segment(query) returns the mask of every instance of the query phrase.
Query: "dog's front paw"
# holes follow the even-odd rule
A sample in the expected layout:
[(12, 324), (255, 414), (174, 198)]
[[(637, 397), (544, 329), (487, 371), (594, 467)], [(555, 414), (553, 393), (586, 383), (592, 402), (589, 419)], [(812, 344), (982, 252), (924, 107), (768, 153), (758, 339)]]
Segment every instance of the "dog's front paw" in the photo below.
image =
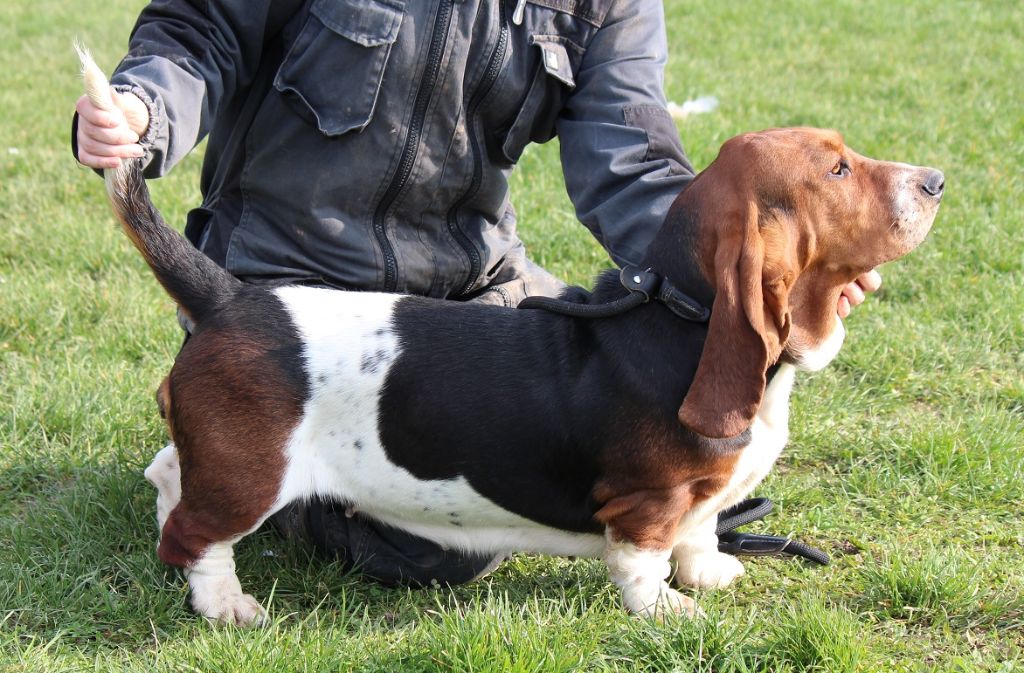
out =
[(626, 610), (639, 616), (657, 619), (663, 619), (670, 615), (677, 615), (689, 617), (694, 617), (698, 611), (695, 601), (691, 598), (670, 587), (666, 582), (659, 582), (656, 590), (646, 590), (640, 587), (634, 587), (627, 589), (623, 592), (623, 603)]
[(674, 578), (676, 584), (700, 588), (724, 588), (745, 572), (743, 564), (733, 556), (717, 551), (709, 551), (696, 554), (676, 557), (676, 570)]
[(208, 595), (204, 597), (193, 593), (192, 604), (196, 612), (211, 620), (224, 624), (234, 625), (242, 627), (256, 626), (262, 623), (267, 617), (266, 611), (254, 597), (248, 594), (236, 593), (228, 593), (220, 595)]

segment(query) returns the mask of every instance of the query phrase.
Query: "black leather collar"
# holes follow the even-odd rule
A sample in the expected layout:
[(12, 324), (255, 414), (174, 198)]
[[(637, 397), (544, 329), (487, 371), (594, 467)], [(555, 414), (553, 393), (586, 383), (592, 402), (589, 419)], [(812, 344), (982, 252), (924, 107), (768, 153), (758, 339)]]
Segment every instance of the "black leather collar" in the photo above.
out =
[(643, 294), (645, 303), (649, 302), (652, 298), (662, 303), (678, 317), (695, 322), (707, 322), (710, 316), (710, 309), (704, 306), (700, 302), (681, 291), (669, 281), (650, 269), (642, 270), (637, 267), (625, 266), (620, 272), (619, 278), (622, 285), (632, 292), (638, 292)]
[(621, 269), (619, 276), (620, 283), (629, 291), (629, 295), (605, 304), (584, 304), (547, 297), (535, 296), (525, 298), (517, 307), (523, 309), (541, 309), (568, 316), (583, 318), (605, 318), (621, 314), (653, 299), (660, 302), (677, 316), (685, 320), (702, 323), (707, 322), (710, 316), (710, 309), (677, 288), (669, 281), (650, 269), (643, 270), (638, 267), (626, 266)]

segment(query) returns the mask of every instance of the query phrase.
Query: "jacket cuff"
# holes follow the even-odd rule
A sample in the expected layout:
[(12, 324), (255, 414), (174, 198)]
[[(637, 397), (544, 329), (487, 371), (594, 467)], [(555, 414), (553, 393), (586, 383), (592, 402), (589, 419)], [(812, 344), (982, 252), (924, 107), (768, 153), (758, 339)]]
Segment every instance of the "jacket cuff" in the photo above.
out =
[(134, 84), (114, 84), (113, 89), (119, 93), (131, 93), (141, 100), (147, 109), (149, 119), (146, 131), (138, 142), (146, 153), (142, 159), (143, 166), (148, 166), (152, 160), (152, 151), (158, 137), (160, 129), (163, 123), (163, 118), (157, 105), (144, 88)]

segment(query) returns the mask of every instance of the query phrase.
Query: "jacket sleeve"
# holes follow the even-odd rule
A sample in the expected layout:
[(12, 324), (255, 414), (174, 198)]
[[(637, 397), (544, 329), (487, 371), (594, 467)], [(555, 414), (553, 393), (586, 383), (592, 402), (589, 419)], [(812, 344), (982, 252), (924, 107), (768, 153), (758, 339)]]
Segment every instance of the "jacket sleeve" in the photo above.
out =
[(245, 88), (256, 72), (267, 41), (274, 37), (303, 3), (298, 0), (155, 0), (144, 8), (131, 34), (129, 51), (111, 78), (112, 85), (119, 91), (130, 91), (143, 100), (150, 112), (150, 125), (141, 142), (146, 151), (146, 178), (162, 176), (204, 138), (219, 106)]
[(667, 49), (662, 0), (635, 0), (616, 3), (589, 44), (576, 78), (576, 85), (556, 123), (567, 190), (576, 210), (577, 217), (592, 231), (617, 264), (639, 263), (677, 194), (693, 179), (694, 171), (685, 155), (674, 123), (666, 108), (663, 80)]

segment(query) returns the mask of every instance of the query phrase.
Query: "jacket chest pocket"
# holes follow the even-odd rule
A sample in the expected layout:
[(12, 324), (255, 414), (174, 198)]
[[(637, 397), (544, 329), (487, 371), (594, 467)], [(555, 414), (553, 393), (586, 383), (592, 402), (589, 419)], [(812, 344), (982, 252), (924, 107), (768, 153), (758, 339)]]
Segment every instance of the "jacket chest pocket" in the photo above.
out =
[(363, 129), (371, 120), (391, 48), (397, 37), (404, 13), (404, 2), (397, 0), (317, 0), (311, 5), (310, 14), (284, 59), (275, 77), (274, 86), (285, 98), (296, 112), (312, 123), (326, 136), (337, 136), (354, 129)]
[(512, 33), (518, 47), (525, 56), (523, 69), (528, 86), (517, 113), (500, 142), (501, 153), (507, 162), (516, 163), (529, 142), (544, 143), (554, 137), (556, 121), (567, 98), (576, 86), (576, 76), (581, 66), (587, 45), (599, 26), (596, 16), (578, 7), (577, 3), (563, 0), (549, 2), (544, 0), (518, 0), (512, 15)]

